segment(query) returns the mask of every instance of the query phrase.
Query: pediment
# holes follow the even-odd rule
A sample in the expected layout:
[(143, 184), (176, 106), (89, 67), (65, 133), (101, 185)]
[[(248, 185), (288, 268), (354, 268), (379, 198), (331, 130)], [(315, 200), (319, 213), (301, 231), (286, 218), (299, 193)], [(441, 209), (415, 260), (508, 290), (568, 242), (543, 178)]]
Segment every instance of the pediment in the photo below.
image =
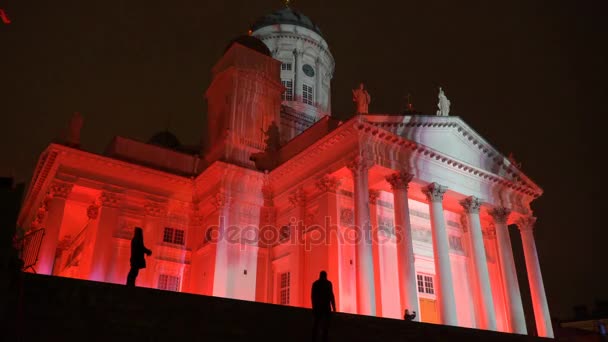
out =
[(517, 183), (524, 183), (538, 192), (542, 192), (539, 186), (527, 177), (512, 161), (497, 150), (459, 117), (451, 116), (447, 117), (426, 115), (405, 116), (401, 115), (365, 115), (364, 120), (372, 125), (431, 149), (458, 161), (476, 168)]

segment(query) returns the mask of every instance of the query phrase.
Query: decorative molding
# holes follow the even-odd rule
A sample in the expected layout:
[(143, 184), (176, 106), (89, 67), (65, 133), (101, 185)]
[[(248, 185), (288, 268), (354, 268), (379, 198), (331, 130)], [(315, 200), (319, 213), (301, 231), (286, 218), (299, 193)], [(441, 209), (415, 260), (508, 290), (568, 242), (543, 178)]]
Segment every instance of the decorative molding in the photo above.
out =
[(301, 207), (306, 205), (306, 202), (307, 196), (302, 186), (300, 186), (294, 191), (289, 195), (288, 199), (290, 203), (293, 207), (297, 207), (297, 206)]
[(413, 174), (405, 171), (400, 171), (402, 172), (397, 172), (390, 175), (386, 176), (386, 180), (391, 186), (392, 190), (408, 190), (409, 184), (413, 178)]
[(343, 226), (348, 227), (354, 225), (354, 212), (352, 208), (341, 208), (340, 211), (340, 224)]
[(525, 231), (533, 231), (537, 218), (533, 216), (527, 216), (523, 217), (520, 217), (516, 222), (517, 225), (520, 231), (524, 232)]
[(366, 173), (369, 169), (371, 165), (371, 162), (366, 158), (360, 155), (358, 155), (348, 162), (347, 163), (347, 167), (352, 173), (354, 178), (361, 176)]
[(511, 211), (510, 209), (503, 207), (496, 207), (489, 210), (488, 209), (488, 213), (492, 218), (495, 224), (507, 224)]
[(448, 188), (435, 182), (433, 182), (426, 187), (422, 188), (422, 192), (426, 195), (428, 201), (431, 202), (442, 202), (443, 200), (444, 195)]
[(87, 215), (90, 220), (94, 220), (98, 218), (99, 213), (100, 205), (98, 201), (95, 201), (89, 205), (87, 209)]
[(220, 190), (219, 192), (214, 195), (211, 199), (212, 206), (213, 205), (216, 209), (217, 210), (222, 209), (230, 206), (231, 202), (231, 198), (229, 194), (227, 194), (224, 190)]
[(372, 205), (376, 205), (379, 197), (380, 197), (380, 192), (379, 190), (371, 189), (369, 191), (369, 204)]
[(318, 189), (322, 192), (329, 192), (336, 193), (341, 184), (341, 181), (337, 177), (326, 174), (318, 180), (315, 184)]
[(69, 195), (73, 188), (74, 184), (56, 180), (54, 180), (51, 185), (50, 187), (50, 191), (54, 199), (55, 198), (61, 198), (65, 199)]
[(100, 196), (98, 200), (101, 207), (116, 208), (120, 207), (121, 197), (118, 193), (107, 191), (103, 191)]
[[(166, 207), (158, 203), (154, 202), (148, 202), (144, 204), (144, 209), (146, 217), (147, 216), (155, 217), (159, 217), (166, 216), (167, 212)], [(196, 212), (198, 212), (198, 205), (196, 205), (196, 206), (197, 207), (192, 209)]]
[(470, 196), (458, 202), (465, 210), (468, 213), (474, 214), (478, 214), (482, 203), (480, 199), (474, 196)]
[(45, 219), (49, 209), (49, 203), (52, 198), (52, 196), (49, 190), (40, 204), (30, 225), (31, 228), (36, 229), (41, 228), (43, 225), (44, 219)]

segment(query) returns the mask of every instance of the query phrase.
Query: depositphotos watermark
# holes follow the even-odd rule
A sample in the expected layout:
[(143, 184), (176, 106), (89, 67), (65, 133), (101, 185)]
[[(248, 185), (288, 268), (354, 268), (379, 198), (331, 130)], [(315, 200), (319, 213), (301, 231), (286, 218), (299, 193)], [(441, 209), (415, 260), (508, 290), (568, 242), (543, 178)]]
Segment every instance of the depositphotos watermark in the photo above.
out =
[(393, 226), (379, 225), (376, 230), (368, 223), (361, 226), (353, 225), (339, 225), (333, 222), (331, 216), (326, 216), (321, 224), (316, 223), (307, 225), (303, 221), (292, 217), (286, 225), (240, 225), (230, 224), (222, 215), (219, 219), (219, 224), (208, 226), (205, 231), (204, 243), (217, 243), (238, 244), (244, 246), (272, 246), (280, 244), (304, 245), (307, 250), (311, 250), (313, 247), (338, 243), (342, 245), (376, 244), (391, 243), (399, 243), (403, 237), (403, 230)]

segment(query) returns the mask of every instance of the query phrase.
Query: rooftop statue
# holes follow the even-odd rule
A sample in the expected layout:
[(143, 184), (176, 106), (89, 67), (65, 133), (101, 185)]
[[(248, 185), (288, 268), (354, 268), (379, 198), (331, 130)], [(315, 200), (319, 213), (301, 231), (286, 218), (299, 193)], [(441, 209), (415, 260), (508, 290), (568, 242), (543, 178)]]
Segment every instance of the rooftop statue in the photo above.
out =
[(80, 131), (83, 125), (83, 118), (79, 112), (75, 112), (70, 120), (68, 134), (66, 142), (68, 146), (79, 147), (80, 145)]
[(449, 114), (450, 106), (450, 102), (448, 98), (445, 95), (441, 87), (439, 87), (438, 104), (438, 108), (437, 115), (440, 116), (448, 116)]
[(265, 150), (267, 152), (276, 152), (280, 147), (280, 134), (279, 129), (275, 121), (272, 121), (267, 130), (260, 129), (266, 137), (265, 142), (266, 145)]
[(359, 89), (352, 89), (353, 97), (353, 102), (355, 102), (356, 108), (356, 114), (368, 114), (368, 109), (369, 103), (371, 102), (371, 98), (369, 94), (365, 88), (364, 90), (364, 84), (360, 82)]

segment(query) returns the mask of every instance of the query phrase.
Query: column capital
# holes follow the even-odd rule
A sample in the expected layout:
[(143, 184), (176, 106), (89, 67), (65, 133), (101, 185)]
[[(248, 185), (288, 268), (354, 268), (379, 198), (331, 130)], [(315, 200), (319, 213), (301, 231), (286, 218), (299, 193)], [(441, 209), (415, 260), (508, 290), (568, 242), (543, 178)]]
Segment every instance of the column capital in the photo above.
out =
[(537, 218), (533, 216), (527, 216), (523, 217), (520, 217), (516, 222), (516, 223), (518, 227), (521, 232), (528, 231), (533, 231)]
[(386, 181), (390, 184), (393, 190), (408, 190), (409, 184), (413, 178), (413, 174), (406, 171), (399, 171), (401, 172), (396, 172), (386, 177)]
[(227, 207), (231, 204), (232, 200), (230, 195), (225, 192), (224, 190), (220, 190), (213, 196), (211, 200), (212, 204), (217, 210), (222, 209)]
[(380, 191), (375, 189), (370, 189), (369, 192), (369, 204), (372, 205), (376, 205), (377, 203), (377, 201), (380, 196)]
[(476, 213), (478, 214), (482, 203), (480, 199), (476, 197), (472, 196), (470, 196), (460, 201), (459, 200), (460, 205), (464, 208), (467, 213), (475, 214)]
[(495, 224), (506, 224), (511, 213), (511, 209), (504, 207), (495, 207), (488, 210), (488, 213), (492, 218)]
[(422, 191), (426, 196), (428, 201), (431, 202), (441, 202), (443, 201), (443, 197), (448, 188), (435, 182), (433, 182), (427, 186), (423, 188), (422, 187)]
[(121, 198), (120, 194), (114, 192), (108, 191), (103, 191), (100, 195), (98, 199), (98, 202), (101, 207), (104, 207), (117, 208), (120, 206)]
[(341, 182), (337, 177), (329, 175), (330, 174), (326, 174), (318, 180), (315, 184), (318, 189), (322, 192), (336, 192), (341, 184)]
[[(144, 204), (144, 209), (146, 217), (147, 216), (156, 217), (160, 217), (164, 215), (166, 210), (166, 207), (156, 202), (148, 202)], [(198, 206), (198, 202), (196, 205), (193, 204), (193, 206)], [(194, 209), (198, 210), (198, 208)]]
[(302, 207), (306, 205), (307, 195), (303, 188), (299, 187), (289, 195), (288, 199), (291, 205), (295, 207), (297, 206)]
[(49, 191), (50, 195), (54, 198), (61, 198), (65, 199), (69, 195), (73, 188), (73, 183), (66, 182), (57, 180), (54, 180), (51, 185)]
[(368, 159), (360, 155), (359, 155), (350, 160), (346, 165), (348, 169), (350, 169), (354, 177), (358, 177), (360, 176), (365, 172), (367, 172), (371, 165), (371, 161)]

